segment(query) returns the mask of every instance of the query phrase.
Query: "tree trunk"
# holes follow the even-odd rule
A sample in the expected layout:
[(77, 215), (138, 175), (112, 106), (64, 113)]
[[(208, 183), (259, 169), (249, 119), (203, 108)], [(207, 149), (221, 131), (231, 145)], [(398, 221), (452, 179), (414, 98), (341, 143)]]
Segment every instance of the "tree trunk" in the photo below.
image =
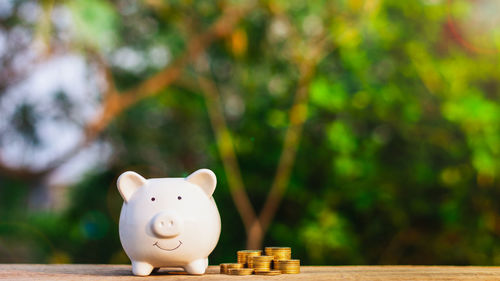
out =
[(264, 238), (265, 233), (263, 232), (259, 221), (255, 221), (252, 225), (252, 226), (248, 232), (247, 235), (246, 249), (262, 249), (263, 238)]

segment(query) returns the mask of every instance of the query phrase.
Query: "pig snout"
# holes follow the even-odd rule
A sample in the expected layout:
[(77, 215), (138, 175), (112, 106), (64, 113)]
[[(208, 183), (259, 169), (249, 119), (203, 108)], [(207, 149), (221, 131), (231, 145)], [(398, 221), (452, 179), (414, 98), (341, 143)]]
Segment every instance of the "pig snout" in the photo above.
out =
[(154, 234), (159, 237), (164, 238), (172, 238), (178, 236), (182, 232), (183, 228), (183, 220), (177, 215), (171, 212), (161, 212), (154, 216), (152, 223), (152, 229)]

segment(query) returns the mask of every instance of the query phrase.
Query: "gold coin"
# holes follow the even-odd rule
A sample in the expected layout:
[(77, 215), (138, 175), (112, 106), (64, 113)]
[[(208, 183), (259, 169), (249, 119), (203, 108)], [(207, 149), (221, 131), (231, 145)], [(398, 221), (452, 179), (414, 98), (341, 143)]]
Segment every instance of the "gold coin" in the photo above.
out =
[(283, 273), (300, 273), (300, 268), (296, 268), (292, 269), (281, 269), (280, 271)]
[(291, 253), (291, 248), (289, 247), (266, 247), (265, 249), (265, 253), (283, 253)]
[(260, 266), (258, 265), (262, 266), (269, 265), (269, 266), (271, 265), (271, 261), (261, 262), (254, 262), (256, 261), (252, 262), (252, 265), (255, 266)]
[(255, 265), (251, 268), (258, 269), (264, 269), (268, 270), (272, 268), (271, 267), (270, 265)]
[(300, 266), (296, 265), (292, 265), (294, 266), (279, 266), (274, 268), (274, 269), (281, 270), (295, 270), (300, 269)]
[(283, 264), (276, 266), (276, 269), (283, 269), (294, 268), (298, 268), (301, 266), (298, 264)]
[(279, 260), (275, 261), (275, 263), (282, 264), (293, 264), (298, 263), (299, 265), (300, 261), (299, 259), (288, 259), (286, 260)]
[(300, 270), (292, 271), (285, 271), (281, 270), (281, 273), (284, 274), (299, 274), (300, 272)]
[(248, 257), (251, 256), (260, 256), (262, 252), (261, 250), (241, 250), (237, 252), (237, 259), (238, 263), (241, 263), (247, 265), (248, 263)]
[(300, 265), (278, 265), (273, 268), (275, 269), (283, 270), (285, 269), (300, 268)]
[(269, 267), (271, 266), (271, 263), (274, 257), (272, 256), (248, 256), (247, 260), (248, 268), (257, 267), (257, 265)]
[(279, 266), (273, 269), (282, 270), (296, 270), (300, 268), (300, 266)]
[(266, 247), (265, 250), (265, 254), (270, 256), (274, 256), (274, 260), (290, 259), (291, 257), (291, 248), (289, 247)]
[(274, 263), (274, 268), (281, 271), (283, 273), (293, 274), (300, 273), (300, 260), (296, 259), (292, 259), (294, 260), (275, 260)]
[(233, 268), (235, 269), (230, 269), (228, 270), (228, 274), (233, 275), (250, 275), (252, 274), (254, 270), (250, 268)]
[(228, 269), (237, 268), (243, 268), (244, 265), (239, 263), (222, 263), (224, 264), (220, 264), (220, 273), (222, 274), (226, 274), (228, 273)]
[(255, 274), (258, 275), (277, 275), (281, 274), (281, 271), (277, 270), (261, 271), (263, 270), (255, 270)]
[(265, 251), (267, 252), (268, 251), (287, 251), (291, 252), (291, 248), (289, 247), (265, 247)]
[(252, 260), (254, 262), (269, 262), (273, 260), (274, 258), (274, 256), (260, 255), (262, 256), (255, 256), (249, 257), (249, 260)]

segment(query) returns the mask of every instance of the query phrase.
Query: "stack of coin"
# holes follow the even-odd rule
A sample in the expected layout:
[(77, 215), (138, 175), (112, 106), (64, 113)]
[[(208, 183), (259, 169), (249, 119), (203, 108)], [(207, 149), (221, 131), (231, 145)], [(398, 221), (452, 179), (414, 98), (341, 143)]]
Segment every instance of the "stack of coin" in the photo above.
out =
[(244, 266), (243, 264), (237, 263), (222, 263), (224, 264), (220, 264), (220, 273), (223, 274), (228, 274), (228, 270), (231, 269), (243, 268)]
[(269, 256), (274, 256), (274, 260), (287, 260), (291, 259), (291, 248), (289, 247), (265, 247), (265, 254)]
[(251, 256), (260, 256), (262, 252), (261, 250), (241, 250), (237, 252), (237, 262), (245, 265), (245, 267), (248, 267), (248, 257)]
[(233, 269), (229, 269), (228, 272), (229, 275), (249, 275), (253, 274), (254, 270), (255, 269), (249, 268), (235, 268)]
[(220, 273), (234, 275), (250, 275), (254, 273), (258, 275), (278, 275), (282, 273), (295, 274), (300, 272), (300, 260), (296, 259), (291, 259), (291, 247), (265, 247), (265, 253), (264, 257), (261, 250), (243, 250), (237, 251), (237, 263), (232, 263), (220, 264)]
[(274, 263), (274, 269), (280, 270), (282, 273), (291, 274), (295, 274), (300, 273), (300, 260), (294, 259), (289, 259), (287, 260), (275, 260)]
[(248, 258), (248, 266), (249, 268), (253, 268), (256, 270), (263, 271), (267, 270), (267, 271), (271, 270), (271, 263), (273, 260), (274, 256), (251, 256), (249, 257)]

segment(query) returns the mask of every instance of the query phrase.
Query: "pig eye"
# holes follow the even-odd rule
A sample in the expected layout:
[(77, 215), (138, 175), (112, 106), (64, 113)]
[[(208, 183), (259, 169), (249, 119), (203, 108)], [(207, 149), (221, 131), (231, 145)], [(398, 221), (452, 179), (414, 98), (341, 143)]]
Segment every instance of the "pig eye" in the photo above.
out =
[(153, 197), (152, 196), (151, 201), (155, 201), (155, 197)]
[(180, 196), (178, 196), (177, 199), (180, 200), (183, 198)]

